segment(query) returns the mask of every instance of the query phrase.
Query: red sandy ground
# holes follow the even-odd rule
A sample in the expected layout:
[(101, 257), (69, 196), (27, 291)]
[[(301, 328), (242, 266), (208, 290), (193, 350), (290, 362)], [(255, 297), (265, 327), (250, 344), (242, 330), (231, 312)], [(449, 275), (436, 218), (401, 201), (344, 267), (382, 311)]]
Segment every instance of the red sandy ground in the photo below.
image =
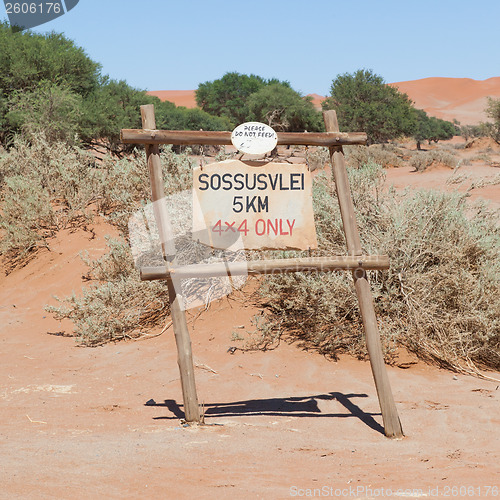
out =
[[(499, 486), (500, 445), (498, 440), (500, 383), (459, 375), (420, 363), (408, 354), (401, 361), (401, 367), (387, 368), (406, 438), (398, 441), (385, 438), (369, 363), (344, 357), (336, 363), (283, 341), (276, 350), (228, 354), (228, 347), (241, 345), (233, 339), (233, 332), (252, 331), (251, 318), (258, 311), (243, 291), (215, 303), (195, 320), (194, 312), (189, 315), (199, 397), (206, 415), (206, 427), (182, 427), (182, 399), (172, 329), (157, 337), (90, 348), (78, 347), (73, 339), (54, 334), (71, 331), (71, 324), (57, 322), (44, 309), (45, 303), (55, 304), (53, 297), (81, 291), (86, 268), (78, 254), (85, 248), (95, 257), (105, 251), (104, 235), (114, 231), (102, 223), (95, 225), (96, 238), (84, 230), (61, 232), (36, 259), (0, 280), (0, 415), (0, 497), (33, 499), (76, 498), (271, 499), (310, 495), (351, 498), (380, 498), (389, 493), (407, 498), (442, 497), (495, 498), (490, 486)], [(388, 179), (400, 186), (434, 186), (452, 173), (450, 169), (416, 173), (404, 168), (388, 170)], [(481, 176), (495, 174), (499, 168), (475, 165), (483, 169)], [(500, 202), (498, 186), (488, 194)], [(500, 373), (487, 374), (500, 379)]]
[[(487, 103), (486, 97), (500, 98), (500, 77), (495, 77), (480, 81), (467, 78), (445, 78), (435, 77), (390, 84), (409, 96), (416, 108), (425, 110), (429, 115), (451, 121), (455, 118), (463, 125), (488, 121), (485, 111)], [(179, 106), (185, 106), (189, 108), (196, 107), (195, 90), (175, 90), (173, 91), (151, 91), (147, 93), (158, 97), (162, 100), (168, 100)], [(326, 98), (315, 93), (309, 94), (313, 99), (313, 103), (317, 109), (321, 109), (321, 102)]]

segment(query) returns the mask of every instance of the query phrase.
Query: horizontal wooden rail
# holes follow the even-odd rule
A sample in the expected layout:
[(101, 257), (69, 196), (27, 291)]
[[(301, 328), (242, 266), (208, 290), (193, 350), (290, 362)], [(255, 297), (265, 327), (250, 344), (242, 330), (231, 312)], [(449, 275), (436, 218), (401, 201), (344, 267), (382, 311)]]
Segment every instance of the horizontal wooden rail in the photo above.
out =
[(162, 266), (141, 268), (141, 281), (165, 279), (169, 277), (181, 279), (215, 277), (213, 276), (279, 274), (297, 272), (322, 272), (340, 270), (354, 270), (358, 269), (371, 270), (383, 270), (389, 268), (389, 259), (387, 255), (378, 256), (347, 256), (262, 260), (239, 262), (204, 264), (197, 264), (175, 267)]
[[(122, 143), (141, 144), (161, 144), (192, 145), (196, 144), (205, 145), (231, 145), (231, 132), (223, 131), (195, 131), (126, 129), (122, 129), (120, 135)], [(343, 133), (339, 132), (331, 133), (308, 133), (278, 132), (278, 145), (295, 145), (318, 146), (329, 147), (347, 145), (365, 145), (367, 141), (367, 134), (363, 132)]]

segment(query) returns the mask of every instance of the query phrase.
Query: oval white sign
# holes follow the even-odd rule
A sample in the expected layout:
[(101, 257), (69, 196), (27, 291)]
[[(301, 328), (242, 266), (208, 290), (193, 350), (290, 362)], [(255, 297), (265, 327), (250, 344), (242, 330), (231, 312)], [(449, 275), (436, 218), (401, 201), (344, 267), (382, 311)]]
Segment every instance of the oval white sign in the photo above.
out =
[(276, 132), (269, 126), (265, 124), (257, 122), (247, 122), (236, 127), (231, 134), (231, 140), (233, 145), (240, 151), (246, 154), (259, 155), (271, 152), (276, 147), (278, 139)]

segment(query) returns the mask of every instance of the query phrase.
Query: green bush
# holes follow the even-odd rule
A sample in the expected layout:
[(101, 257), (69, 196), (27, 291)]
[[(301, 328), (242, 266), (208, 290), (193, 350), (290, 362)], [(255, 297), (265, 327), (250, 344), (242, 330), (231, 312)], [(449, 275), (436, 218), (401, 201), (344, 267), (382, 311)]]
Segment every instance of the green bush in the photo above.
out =
[[(392, 265), (388, 271), (369, 273), (386, 359), (390, 361), (398, 345), (404, 346), (423, 358), (462, 371), (475, 371), (474, 364), (498, 370), (500, 365), (500, 232), (495, 215), (481, 206), (465, 205), (465, 195), (425, 191), (397, 193), (382, 189), (383, 169), (372, 163), (358, 170), (348, 169), (364, 253), (369, 254), (388, 254)], [(344, 351), (360, 357), (367, 355), (355, 292), (350, 274), (344, 273), (297, 274), (266, 277), (262, 282), (260, 291), (271, 329), (262, 342), (268, 342), (270, 335), (286, 331), (291, 338), (333, 357)], [(338, 205), (332, 184), (325, 174), (317, 175), (314, 185), (314, 203), (320, 255), (346, 254), (345, 244)]]
[(311, 97), (304, 97), (289, 87), (275, 83), (277, 84), (268, 85), (249, 96), (247, 101), (249, 110), (249, 118), (253, 121), (263, 122), (267, 124), (277, 131), (288, 132), (320, 131), (324, 129), (323, 121), (321, 115), (314, 107)]
[(324, 100), (322, 104), (324, 110), (333, 109), (337, 112), (340, 130), (348, 132), (367, 132), (369, 144), (385, 142), (406, 135), (412, 135), (416, 125), (416, 117), (412, 103), (406, 94), (400, 92), (394, 87), (387, 85), (381, 77), (375, 74), (370, 70), (359, 70), (352, 74), (345, 73), (336, 77), (333, 81), (331, 87), (331, 95)]
[(0, 22), (0, 111), (0, 143), (10, 148), (17, 133), (24, 133), (29, 140), (33, 140), (34, 134), (43, 131), (49, 143), (64, 141), (70, 144), (82, 144), (88, 147), (104, 146), (111, 152), (119, 156), (132, 151), (133, 146), (121, 144), (119, 131), (124, 128), (141, 128), (140, 106), (144, 104), (155, 104), (158, 128), (198, 130), (226, 130), (231, 128), (228, 120), (210, 115), (198, 109), (177, 108), (173, 103), (163, 102), (141, 90), (133, 88), (124, 81), (117, 81), (101, 74), (99, 64), (91, 60), (82, 49), (60, 34), (53, 33), (42, 35), (27, 31), (17, 32), (4, 23)]
[(10, 109), (6, 115), (6, 119), (12, 128), (21, 130), (29, 140), (35, 141), (38, 134), (43, 133), (49, 142), (65, 142), (69, 144), (75, 144), (77, 137), (77, 125), (80, 113), (81, 97), (63, 86), (59, 86), (51, 82), (43, 81), (35, 89), (28, 91), (15, 91), (11, 96), (9, 101)]

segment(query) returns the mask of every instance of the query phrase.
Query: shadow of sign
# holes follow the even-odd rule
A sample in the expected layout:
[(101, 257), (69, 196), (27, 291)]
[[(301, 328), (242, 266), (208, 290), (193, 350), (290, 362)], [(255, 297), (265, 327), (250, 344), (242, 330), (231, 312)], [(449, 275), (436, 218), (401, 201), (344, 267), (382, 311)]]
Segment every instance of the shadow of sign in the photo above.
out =
[(4, 0), (5, 9), (11, 26), (16, 27), (22, 30), (36, 27), (62, 16), (74, 8), (78, 4), (79, 0), (22, 0)]
[[(381, 415), (381, 413), (372, 413), (363, 411), (352, 399), (357, 398), (367, 398), (368, 394), (345, 394), (338, 392), (300, 397), (291, 397), (248, 400), (224, 403), (212, 403), (204, 404), (204, 413), (205, 419), (219, 417), (260, 416), (293, 417), (315, 418), (320, 417), (346, 418), (353, 417), (357, 418), (370, 428), (384, 435), (384, 428), (372, 417)], [(150, 399), (145, 406), (166, 407), (173, 415), (153, 418), (154, 420), (169, 419), (180, 419), (185, 417), (182, 407), (174, 400), (166, 400), (162, 403), (157, 403)], [(322, 412), (318, 405), (319, 400), (331, 401), (336, 400), (348, 412), (334, 413), (328, 413)]]

